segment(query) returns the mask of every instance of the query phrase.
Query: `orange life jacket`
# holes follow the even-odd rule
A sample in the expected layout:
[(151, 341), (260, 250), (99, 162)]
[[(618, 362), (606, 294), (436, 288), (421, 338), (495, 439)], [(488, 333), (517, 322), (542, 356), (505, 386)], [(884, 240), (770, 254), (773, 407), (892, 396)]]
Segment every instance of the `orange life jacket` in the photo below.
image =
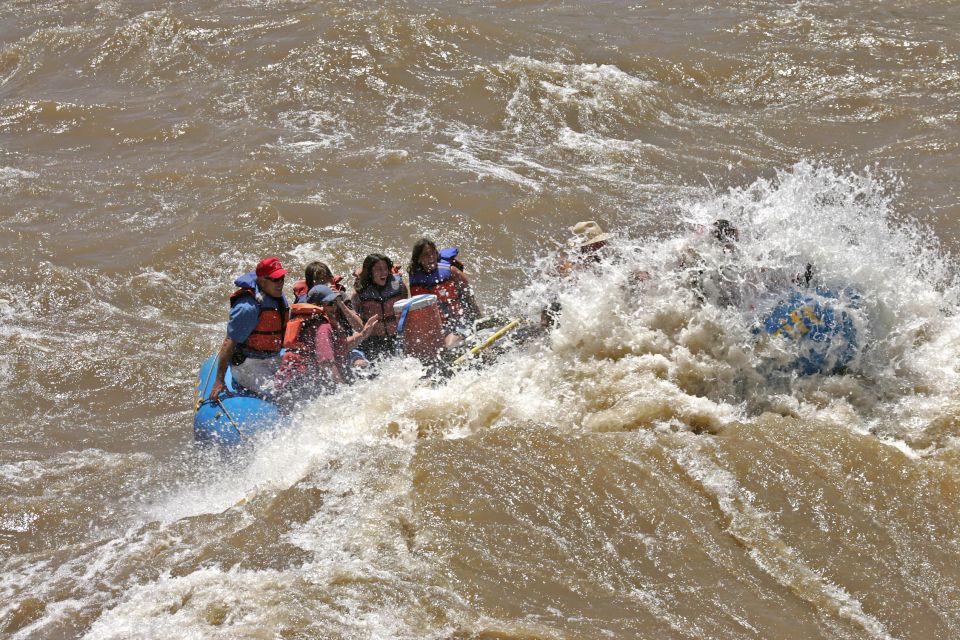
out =
[(329, 373), (333, 382), (342, 382), (342, 376), (338, 364), (335, 360), (336, 354), (333, 344), (328, 344), (325, 349), (316, 341), (321, 340), (330, 340), (330, 334), (325, 332), (323, 336), (318, 335), (320, 327), (328, 322), (320, 306), (304, 303), (295, 303), (290, 310), (290, 319), (287, 325), (284, 340), (285, 350), (278, 375), (278, 379), (282, 385), (288, 384), (296, 375), (309, 374), (319, 375), (322, 355), (325, 351), (331, 357)]
[(241, 287), (230, 296), (231, 306), (244, 296), (248, 295), (254, 298), (259, 312), (258, 321), (252, 332), (245, 342), (240, 345), (244, 350), (273, 354), (279, 353), (282, 347), (289, 311), (284, 302), (273, 298), (265, 299), (258, 295), (256, 289)]
[(310, 353), (313, 349), (313, 338), (308, 331), (304, 331), (311, 325), (315, 325), (318, 320), (309, 321), (318, 317), (323, 317), (321, 307), (305, 303), (294, 303), (290, 309), (290, 318), (286, 327), (283, 345), (286, 350), (284, 358), (286, 361), (286, 354), (301, 355)]
[(383, 288), (371, 284), (357, 293), (359, 304), (357, 311), (363, 321), (368, 321), (371, 317), (378, 316), (380, 319), (370, 336), (396, 336), (398, 319), (394, 311), (394, 303), (406, 297), (406, 290), (399, 275), (392, 275)]
[(410, 297), (425, 294), (437, 295), (438, 307), (444, 320), (458, 320), (466, 316), (466, 310), (462, 295), (460, 282), (451, 268), (441, 264), (438, 268), (429, 274), (419, 272), (410, 274)]

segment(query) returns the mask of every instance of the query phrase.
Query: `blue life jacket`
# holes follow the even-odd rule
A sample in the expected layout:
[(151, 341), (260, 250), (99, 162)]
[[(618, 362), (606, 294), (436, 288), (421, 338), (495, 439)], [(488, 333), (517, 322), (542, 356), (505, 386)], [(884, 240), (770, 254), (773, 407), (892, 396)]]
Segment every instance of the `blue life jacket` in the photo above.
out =
[(457, 259), (460, 250), (456, 247), (450, 247), (439, 250), (439, 259), (438, 261), (440, 265), (454, 266), (463, 271), (463, 265)]
[(453, 275), (449, 265), (443, 263), (439, 263), (437, 269), (429, 273), (426, 273), (419, 269), (409, 274), (409, 279), (411, 286), (432, 287), (451, 279)]

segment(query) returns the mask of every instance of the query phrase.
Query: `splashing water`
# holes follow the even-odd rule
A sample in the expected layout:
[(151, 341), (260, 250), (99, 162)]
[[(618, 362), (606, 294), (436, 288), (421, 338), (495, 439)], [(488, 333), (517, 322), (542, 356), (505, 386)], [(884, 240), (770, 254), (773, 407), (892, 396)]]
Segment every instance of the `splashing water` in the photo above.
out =
[[(665, 625), (674, 634), (707, 634), (722, 616), (693, 623), (672, 609), (682, 593), (668, 576), (660, 584), (656, 567), (636, 568), (637, 554), (618, 555), (610, 540), (636, 535), (651, 555), (670, 540), (697, 540), (724, 550), (729, 543), (698, 528), (692, 538), (680, 520), (635, 533), (641, 513), (600, 521), (585, 507), (565, 509), (559, 487), (585, 482), (580, 499), (620, 514), (648, 501), (710, 500), (726, 520), (721, 536), (736, 539), (751, 569), (817, 610), (816, 623), (841, 635), (895, 638), (891, 626), (856, 590), (835, 584), (810, 548), (778, 524), (776, 510), (755, 500), (750, 479), (734, 471), (732, 442), (766, 439), (791, 448), (808, 432), (828, 443), (846, 433), (876, 441), (870, 430), (916, 459), (950, 450), (954, 434), (944, 426), (953, 403), (956, 285), (948, 260), (925, 229), (892, 221), (892, 194), (869, 170), (856, 175), (803, 163), (774, 177), (697, 202), (680, 202), (682, 229), (656, 237), (620, 233), (600, 260), (563, 278), (551, 275), (557, 255), (542, 256), (501, 313), (535, 316), (552, 301), (561, 306), (557, 326), (479, 367), (461, 371), (442, 384), (424, 384), (421, 366), (410, 358), (386, 362), (379, 376), (302, 405), (289, 429), (267, 437), (233, 459), (184, 459), (181, 478), (154, 492), (136, 525), (106, 541), (75, 550), (70, 559), (10, 564), (9, 589), (52, 601), (69, 592), (73, 601), (34, 612), (22, 601), (10, 616), (35, 617), (15, 638), (88, 624), (90, 638), (160, 637), (175, 623), (198, 637), (234, 637), (266, 627), (351, 637), (443, 638), (459, 632), (552, 636), (559, 611), (517, 593), (527, 617), (482, 614), (462, 589), (477, 578), (456, 554), (494, 553), (502, 569), (537, 574), (544, 569), (538, 562), (524, 567), (483, 528), (506, 518), (543, 562), (560, 548), (586, 567), (598, 559), (575, 558), (595, 546), (598, 526), (607, 542), (599, 555), (628, 573), (607, 575), (635, 615), (624, 625)], [(860, 353), (842, 373), (805, 375), (778, 366), (793, 357), (797, 342), (757, 334), (757, 327), (810, 262), (816, 286), (857, 295), (840, 303), (856, 318)], [(734, 249), (725, 249), (709, 232), (720, 217), (740, 230)], [(604, 464), (633, 465), (631, 475), (589, 483)], [(835, 529), (830, 520), (861, 516), (816, 511), (824, 536)], [(609, 491), (650, 492), (614, 508)], [(603, 593), (605, 581), (584, 574), (586, 593)], [(730, 549), (707, 554), (722, 575)], [(457, 530), (449, 527), (463, 509), (476, 513)], [(791, 425), (795, 438), (778, 438), (772, 424)], [(783, 469), (779, 476), (800, 484), (801, 470)], [(709, 523), (709, 509), (686, 505)], [(629, 571), (639, 571), (647, 584), (637, 587)], [(148, 572), (138, 569), (140, 558), (152, 558)], [(487, 600), (482, 578), (473, 588)]]

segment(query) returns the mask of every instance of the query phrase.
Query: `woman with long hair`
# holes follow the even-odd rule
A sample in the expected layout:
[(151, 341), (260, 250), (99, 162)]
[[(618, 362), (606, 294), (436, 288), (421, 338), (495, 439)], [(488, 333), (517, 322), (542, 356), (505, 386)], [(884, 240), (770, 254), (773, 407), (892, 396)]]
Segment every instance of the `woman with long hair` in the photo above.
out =
[(394, 311), (394, 303), (408, 297), (408, 292), (401, 276), (394, 271), (393, 262), (385, 255), (378, 253), (372, 253), (365, 258), (351, 298), (351, 303), (363, 322), (367, 322), (371, 317), (377, 317), (378, 321), (370, 335), (364, 342), (364, 352), (368, 358), (374, 359), (393, 354), (397, 346), (397, 317)]
[(474, 320), (480, 317), (481, 311), (473, 295), (468, 281), (462, 270), (450, 264), (440, 262), (440, 254), (435, 243), (430, 238), (422, 238), (414, 244), (409, 268), (410, 290), (411, 295), (430, 294), (436, 295), (438, 305), (443, 322), (444, 344), (449, 348), (463, 341), (469, 331), (468, 326)]

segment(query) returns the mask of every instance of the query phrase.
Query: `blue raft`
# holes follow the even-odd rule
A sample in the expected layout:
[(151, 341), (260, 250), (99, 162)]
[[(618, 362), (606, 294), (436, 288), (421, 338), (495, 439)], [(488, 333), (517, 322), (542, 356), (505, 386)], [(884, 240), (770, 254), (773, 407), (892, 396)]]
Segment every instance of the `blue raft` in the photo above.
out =
[(767, 334), (786, 337), (797, 344), (797, 355), (790, 367), (802, 375), (843, 373), (855, 358), (859, 349), (857, 328), (848, 309), (857, 308), (859, 298), (855, 292), (847, 292), (841, 295), (831, 290), (817, 288), (812, 291), (796, 291), (780, 302), (763, 322), (762, 330)]
[(217, 361), (216, 356), (210, 356), (200, 367), (197, 381), (194, 423), (194, 432), (195, 440), (202, 443), (212, 443), (222, 445), (237, 445), (258, 434), (274, 429), (285, 422), (285, 418), (276, 405), (252, 394), (234, 383), (230, 366), (225, 374), (225, 383), (228, 391), (215, 399), (210, 399), (209, 395), (215, 380)]

